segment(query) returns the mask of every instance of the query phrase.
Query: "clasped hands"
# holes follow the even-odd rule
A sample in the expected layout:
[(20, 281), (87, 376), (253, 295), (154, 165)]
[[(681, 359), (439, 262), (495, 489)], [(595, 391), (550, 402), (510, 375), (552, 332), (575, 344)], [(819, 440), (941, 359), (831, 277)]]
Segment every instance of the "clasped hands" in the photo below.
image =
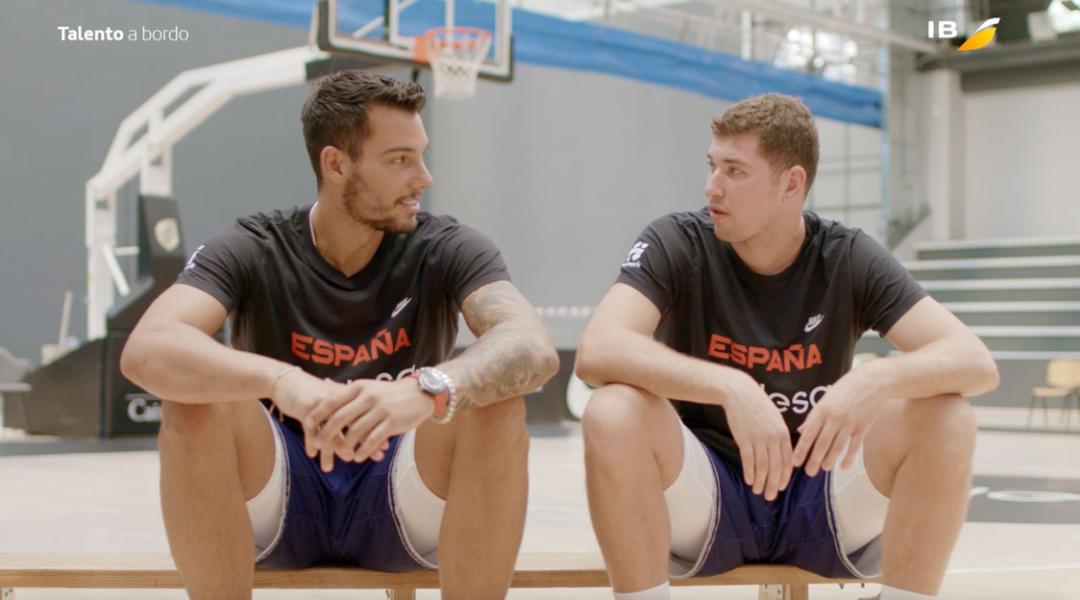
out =
[(389, 438), (415, 428), (433, 415), (435, 408), (432, 399), (420, 389), (418, 382), (412, 378), (390, 381), (363, 379), (345, 384), (318, 378), (298, 369), (284, 375), (275, 383), (271, 400), (285, 414), (299, 421), (303, 429), (306, 453), (311, 458), (318, 456), (323, 472), (332, 471), (335, 454), (343, 461), (362, 462), (369, 459), (381, 461), (389, 447)]

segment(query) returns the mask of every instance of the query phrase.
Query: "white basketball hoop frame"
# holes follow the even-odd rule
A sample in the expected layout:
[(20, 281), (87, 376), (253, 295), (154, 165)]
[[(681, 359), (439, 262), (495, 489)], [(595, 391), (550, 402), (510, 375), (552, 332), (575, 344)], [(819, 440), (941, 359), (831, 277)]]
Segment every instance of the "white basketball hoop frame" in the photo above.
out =
[[(442, 45), (442, 49), (451, 59), (449, 64), (460, 64), (454, 61), (475, 61), (480, 47), (470, 40), (480, 41), (473, 27), (463, 28), (456, 23), (454, 0), (446, 0), (443, 22), (437, 27), (419, 35), (406, 35), (401, 32), (402, 14), (420, 0), (386, 0), (385, 13), (350, 31), (339, 31), (343, 0), (318, 0), (313, 18), (313, 37), (318, 47), (327, 52), (369, 60), (373, 58), (391, 62), (432, 67), (438, 79), (447, 80), (435, 70), (447, 68), (447, 64), (441, 60), (444, 54), (432, 55), (430, 47), (420, 47), (430, 43), (436, 30), (454, 32), (439, 39), (451, 42)], [(489, 32), (489, 49), (485, 49), (476, 67), (477, 77), (502, 82), (512, 81), (513, 75), (512, 28), (512, 11), (511, 0), (492, 0), (495, 29)], [(434, 58), (438, 65), (422, 58)], [(463, 58), (462, 52), (468, 52), (468, 59)]]

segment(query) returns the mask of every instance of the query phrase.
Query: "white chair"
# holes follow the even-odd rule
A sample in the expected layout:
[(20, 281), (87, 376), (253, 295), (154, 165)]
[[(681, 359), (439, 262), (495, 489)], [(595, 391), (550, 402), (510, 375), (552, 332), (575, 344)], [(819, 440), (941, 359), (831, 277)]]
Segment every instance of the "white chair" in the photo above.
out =
[(1070, 410), (1071, 400), (1076, 400), (1078, 411), (1080, 411), (1080, 360), (1057, 359), (1052, 361), (1048, 364), (1046, 385), (1033, 388), (1029, 408), (1027, 426), (1031, 428), (1033, 413), (1037, 402), (1041, 402), (1044, 414), (1044, 425), (1049, 427), (1049, 422), (1047, 402), (1047, 398), (1062, 398), (1062, 418), (1064, 426), (1068, 428), (1070, 421)]

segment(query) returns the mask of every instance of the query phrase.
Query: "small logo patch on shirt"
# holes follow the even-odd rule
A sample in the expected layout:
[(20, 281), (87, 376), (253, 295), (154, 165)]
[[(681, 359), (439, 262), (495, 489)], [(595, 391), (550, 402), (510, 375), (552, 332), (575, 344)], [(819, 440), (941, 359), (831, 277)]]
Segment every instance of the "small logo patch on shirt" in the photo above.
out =
[(411, 302), (412, 298), (408, 297), (399, 302), (393, 310), (391, 314), (391, 318), (394, 318)]
[(650, 244), (639, 241), (632, 247), (628, 254), (625, 262), (621, 266), (624, 268), (640, 268), (641, 264), (640, 259)]
[(804, 327), (804, 332), (808, 333), (814, 330), (822, 322), (824, 318), (824, 314), (818, 314), (809, 318), (807, 323)]
[(184, 268), (184, 271), (193, 270), (196, 266), (196, 258), (201, 251), (205, 248), (205, 244), (199, 246), (193, 253), (187, 262)]

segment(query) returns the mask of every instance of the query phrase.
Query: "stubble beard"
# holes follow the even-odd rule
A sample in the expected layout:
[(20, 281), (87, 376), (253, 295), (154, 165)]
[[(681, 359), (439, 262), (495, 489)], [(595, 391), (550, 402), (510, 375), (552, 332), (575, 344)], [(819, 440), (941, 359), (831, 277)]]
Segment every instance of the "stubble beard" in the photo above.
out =
[(371, 195), (366, 193), (366, 187), (358, 174), (354, 174), (347, 180), (343, 194), (345, 211), (354, 222), (385, 233), (398, 234), (410, 233), (418, 227), (415, 217), (407, 217), (403, 219), (392, 215), (392, 211), (398, 206), (397, 201), (387, 209), (381, 211), (364, 206), (378, 203)]

